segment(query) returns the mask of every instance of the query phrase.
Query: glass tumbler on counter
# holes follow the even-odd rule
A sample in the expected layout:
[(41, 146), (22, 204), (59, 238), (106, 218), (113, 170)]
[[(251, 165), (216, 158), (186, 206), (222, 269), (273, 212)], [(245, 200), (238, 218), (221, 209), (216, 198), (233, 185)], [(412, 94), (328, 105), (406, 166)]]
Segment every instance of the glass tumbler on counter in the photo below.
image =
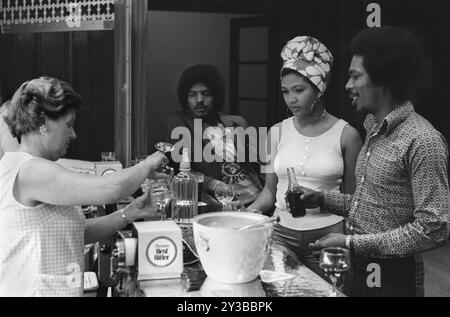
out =
[(101, 152), (101, 161), (115, 161), (115, 152)]
[(161, 220), (171, 219), (171, 215), (168, 212), (168, 208), (173, 198), (173, 194), (168, 183), (163, 181), (155, 181), (150, 187), (150, 193), (151, 203), (157, 206), (161, 215)]
[(152, 186), (155, 182), (155, 180), (153, 179), (149, 179), (147, 177), (141, 185), (142, 192), (145, 193), (150, 192)]

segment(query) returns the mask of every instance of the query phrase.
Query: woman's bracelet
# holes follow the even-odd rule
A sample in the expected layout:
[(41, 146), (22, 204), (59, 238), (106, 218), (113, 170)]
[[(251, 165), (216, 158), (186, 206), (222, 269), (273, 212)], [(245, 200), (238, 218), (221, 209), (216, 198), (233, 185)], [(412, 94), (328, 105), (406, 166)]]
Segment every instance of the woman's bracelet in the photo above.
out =
[(123, 207), (122, 209), (121, 209), (118, 211), (120, 214), (123, 220), (124, 220), (127, 226), (129, 224), (133, 221), (129, 221), (129, 220), (125, 214), (124, 209)]

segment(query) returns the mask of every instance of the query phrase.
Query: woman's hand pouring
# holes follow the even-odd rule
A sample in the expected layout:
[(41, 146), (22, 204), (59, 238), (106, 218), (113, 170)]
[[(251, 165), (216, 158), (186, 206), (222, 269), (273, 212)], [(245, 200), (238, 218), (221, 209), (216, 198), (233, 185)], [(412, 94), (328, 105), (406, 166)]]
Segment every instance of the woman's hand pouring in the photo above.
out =
[(168, 161), (167, 157), (162, 153), (163, 152), (157, 151), (152, 154), (148, 156), (147, 157), (144, 161), (147, 166), (149, 169), (149, 177), (147, 178), (155, 178), (155, 170), (159, 168), (160, 166), (165, 165), (169, 162)]
[(125, 207), (126, 216), (130, 219), (131, 222), (142, 219), (147, 220), (160, 220), (162, 215), (162, 211), (159, 211), (158, 207), (154, 204), (152, 204), (149, 191), (141, 196), (132, 201), (129, 205)]

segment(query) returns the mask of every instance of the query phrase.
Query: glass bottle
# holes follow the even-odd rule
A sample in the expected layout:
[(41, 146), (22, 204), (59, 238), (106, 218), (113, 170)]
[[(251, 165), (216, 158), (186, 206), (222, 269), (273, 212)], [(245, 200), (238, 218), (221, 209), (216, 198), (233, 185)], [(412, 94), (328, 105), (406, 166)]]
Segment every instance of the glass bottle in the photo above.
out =
[(292, 166), (291, 168), (287, 168), (288, 179), (289, 181), (287, 190), (285, 196), (286, 204), (289, 211), (295, 219), (306, 215), (306, 210), (303, 203), (301, 199), (301, 194), (305, 193), (301, 188), (296, 179), (294, 169)]
[(173, 199), (172, 206), (172, 211), (171, 215), (173, 220), (180, 224), (192, 224), (192, 218), (198, 214), (198, 185), (196, 176), (190, 172), (191, 168), (190, 167), (189, 153), (187, 148), (183, 148), (182, 160), (180, 164), (180, 172), (172, 178), (172, 183)]

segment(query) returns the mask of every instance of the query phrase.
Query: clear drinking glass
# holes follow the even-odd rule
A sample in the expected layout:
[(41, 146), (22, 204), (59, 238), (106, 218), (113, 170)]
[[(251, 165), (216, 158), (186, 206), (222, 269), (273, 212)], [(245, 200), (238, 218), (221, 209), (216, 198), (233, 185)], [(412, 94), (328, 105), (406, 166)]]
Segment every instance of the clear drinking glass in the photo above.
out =
[(219, 183), (214, 190), (214, 194), (217, 200), (222, 203), (223, 208), (221, 209), (224, 211), (226, 210), (226, 206), (232, 201), (233, 201), (235, 194), (234, 190), (234, 186), (231, 184)]
[(329, 296), (332, 297), (337, 297), (337, 290), (336, 286), (338, 279), (341, 275), (343, 273), (349, 269), (350, 265), (350, 258), (349, 251), (346, 249), (338, 247), (329, 247), (321, 250), (320, 260), (319, 263), (320, 267), (331, 280), (332, 282), (332, 290)]
[(143, 193), (146, 193), (151, 191), (151, 188), (155, 182), (155, 180), (153, 179), (149, 179), (147, 177), (141, 185), (141, 188)]
[(160, 213), (162, 213), (161, 220), (165, 220), (169, 218), (167, 214), (167, 208), (172, 200), (173, 198), (173, 193), (169, 185), (165, 182), (161, 181), (157, 181), (151, 185), (150, 189), (150, 193), (151, 203), (156, 205)]
[(115, 152), (101, 152), (101, 160), (104, 161), (115, 161)]

